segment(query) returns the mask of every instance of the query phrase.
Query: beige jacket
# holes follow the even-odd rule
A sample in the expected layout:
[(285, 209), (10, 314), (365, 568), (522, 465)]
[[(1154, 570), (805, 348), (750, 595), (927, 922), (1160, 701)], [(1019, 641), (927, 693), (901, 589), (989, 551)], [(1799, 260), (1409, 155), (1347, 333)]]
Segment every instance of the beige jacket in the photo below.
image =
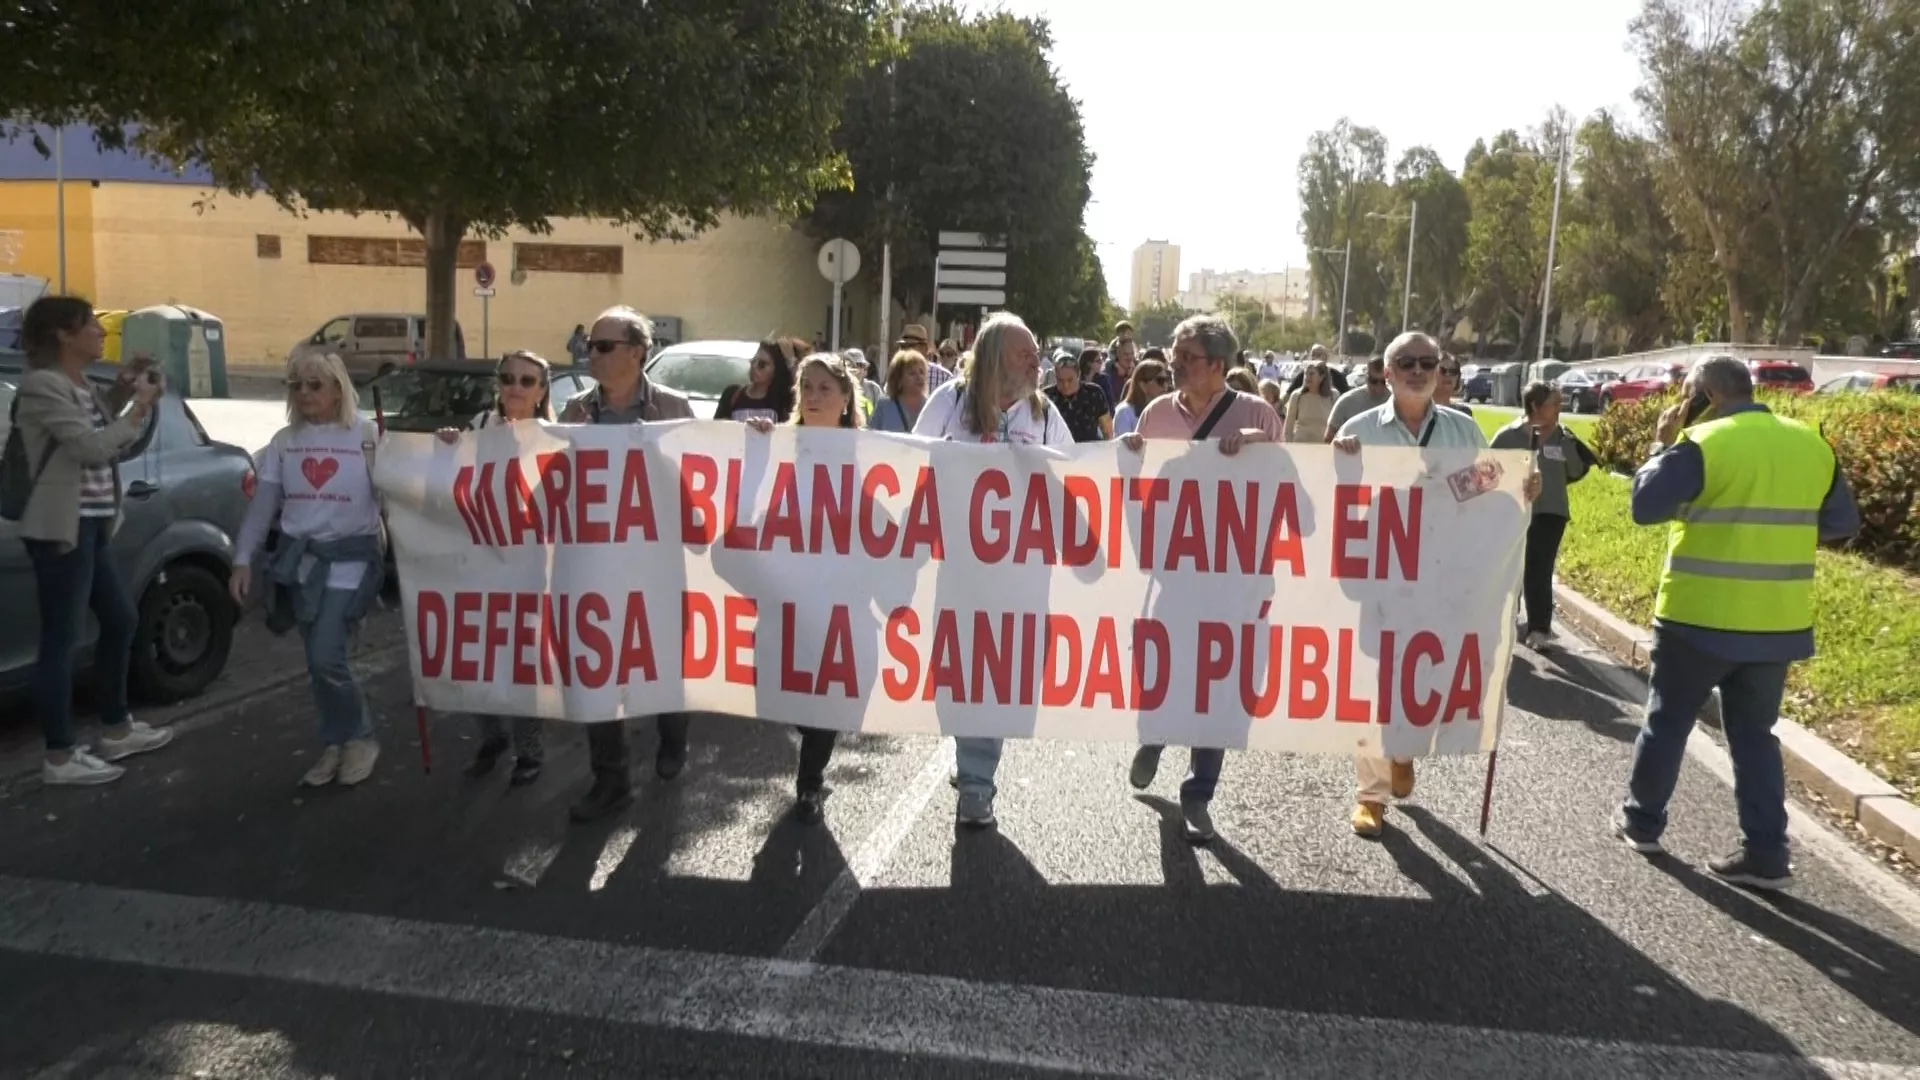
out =
[[(17, 421), (25, 449), (29, 476), (38, 475), (20, 524), (21, 537), (55, 542), (68, 550), (77, 543), (79, 523), (79, 496), (83, 466), (107, 465), (113, 468), (116, 510), (120, 502), (118, 465), (141, 436), (146, 425), (128, 414), (97, 430), (77, 393), (93, 393), (104, 416), (115, 417), (131, 395), (131, 386), (117, 383), (111, 393), (101, 395), (90, 382), (84, 390), (74, 385), (63, 370), (55, 368), (28, 370), (19, 383)], [(41, 467), (51, 446), (52, 457)], [(112, 527), (118, 528), (118, 513)]]

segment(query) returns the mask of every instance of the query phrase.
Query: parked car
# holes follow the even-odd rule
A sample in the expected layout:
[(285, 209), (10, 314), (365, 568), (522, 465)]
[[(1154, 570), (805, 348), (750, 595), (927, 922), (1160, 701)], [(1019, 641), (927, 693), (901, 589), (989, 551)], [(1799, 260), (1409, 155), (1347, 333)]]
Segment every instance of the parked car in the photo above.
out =
[(1601, 410), (1600, 397), (1603, 383), (1596, 373), (1582, 370), (1571, 370), (1562, 374), (1554, 383), (1561, 394), (1564, 409), (1576, 413), (1596, 413)]
[[(251, 458), (244, 449), (211, 440), (181, 395), (163, 394), (134, 453), (119, 467), (125, 515), (110, 547), (123, 583), (136, 604), (138, 624), (132, 654), (129, 689), (147, 701), (171, 701), (200, 694), (221, 673), (229, 657), (237, 614), (227, 592), (234, 544), (256, 482)], [(39, 616), (33, 572), (17, 523), (0, 520), (0, 692), (11, 694), (26, 687), (39, 649)], [(6, 436), (9, 412), (23, 365), (19, 353), (0, 353), (0, 443)], [(89, 612), (76, 657), (80, 670), (90, 667), (97, 624)], [(87, 375), (105, 384), (118, 373), (115, 368), (97, 364)]]
[(1891, 343), (1881, 348), (1880, 353), (1881, 358), (1896, 359), (1920, 359), (1920, 341), (1905, 341)]
[(495, 363), (478, 360), (429, 361), (379, 374), (358, 392), (362, 417), (383, 420), (386, 431), (431, 432), (443, 427), (465, 428), (476, 414), (493, 406), (497, 392)]
[[(307, 338), (293, 346), (288, 355), (289, 363), (306, 356), (333, 353), (340, 356), (350, 376), (357, 382), (365, 382), (394, 369), (415, 366), (426, 354), (426, 319), (424, 315), (391, 313), (353, 313), (332, 318)], [(456, 322), (454, 334), (457, 359), (466, 358), (462, 331)]]
[(1822, 395), (1855, 392), (1898, 391), (1920, 394), (1920, 374), (1884, 373), (1858, 371), (1837, 377), (1820, 385), (1815, 392)]
[(645, 369), (648, 378), (655, 383), (677, 391), (687, 396), (695, 416), (710, 420), (716, 411), (720, 394), (729, 386), (745, 385), (748, 380), (751, 362), (759, 347), (758, 341), (709, 340), (682, 343), (662, 350), (649, 361)]
[(1466, 401), (1486, 403), (1491, 402), (1495, 389), (1492, 366), (1478, 365), (1463, 369), (1460, 397)]
[(1814, 386), (1810, 372), (1803, 366), (1786, 361), (1756, 360), (1748, 364), (1756, 388), (1769, 389), (1805, 394), (1813, 392)]
[(1601, 410), (1606, 409), (1616, 402), (1636, 401), (1647, 396), (1665, 393), (1681, 385), (1686, 377), (1686, 366), (1678, 364), (1648, 363), (1634, 366), (1625, 370), (1618, 381), (1603, 386), (1600, 391)]

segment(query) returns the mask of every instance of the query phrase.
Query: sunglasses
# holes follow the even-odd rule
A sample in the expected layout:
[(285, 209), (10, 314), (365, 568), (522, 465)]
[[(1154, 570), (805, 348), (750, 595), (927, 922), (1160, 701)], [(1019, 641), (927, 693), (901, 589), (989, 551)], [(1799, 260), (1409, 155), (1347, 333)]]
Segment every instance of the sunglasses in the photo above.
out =
[(612, 352), (616, 349), (631, 343), (620, 340), (593, 340), (588, 343), (593, 352), (605, 355)]
[(1425, 371), (1432, 371), (1439, 367), (1440, 361), (1437, 356), (1411, 356), (1403, 355), (1395, 359), (1395, 367), (1404, 372), (1412, 372), (1416, 366)]
[(297, 392), (303, 389), (310, 393), (320, 393), (328, 384), (326, 380), (314, 378), (303, 379), (292, 378), (287, 380), (287, 386), (290, 392)]
[(500, 385), (504, 387), (517, 385), (525, 389), (535, 389), (541, 385), (541, 379), (538, 375), (523, 374), (516, 376), (510, 373), (502, 372), (497, 375)]

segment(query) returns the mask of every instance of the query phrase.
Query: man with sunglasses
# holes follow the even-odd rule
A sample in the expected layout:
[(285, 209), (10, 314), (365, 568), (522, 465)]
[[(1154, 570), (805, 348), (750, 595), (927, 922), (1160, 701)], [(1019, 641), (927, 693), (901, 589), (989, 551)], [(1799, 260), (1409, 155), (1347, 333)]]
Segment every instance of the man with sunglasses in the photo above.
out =
[(1323, 438), (1325, 442), (1332, 442), (1347, 422), (1371, 409), (1375, 409), (1386, 403), (1391, 397), (1386, 378), (1384, 357), (1375, 357), (1367, 365), (1365, 385), (1346, 390), (1335, 402)]
[[(1354, 454), (1363, 446), (1486, 450), (1490, 444), (1475, 421), (1459, 411), (1438, 405), (1434, 400), (1442, 353), (1436, 341), (1424, 333), (1412, 332), (1400, 335), (1388, 345), (1382, 365), (1391, 389), (1387, 402), (1346, 420), (1333, 441), (1335, 449)], [(1411, 796), (1414, 786), (1414, 768), (1411, 759), (1356, 758), (1357, 798), (1351, 821), (1355, 834), (1372, 839), (1383, 833), (1388, 795), (1400, 800)], [(1530, 504), (1539, 491), (1539, 478), (1536, 473), (1526, 481), (1525, 498)]]
[[(653, 337), (651, 321), (629, 307), (619, 306), (604, 311), (592, 326), (589, 341), (589, 367), (597, 387), (570, 400), (559, 417), (562, 424), (634, 424), (694, 418), (687, 398), (672, 389), (649, 382), (643, 371)], [(594, 780), (588, 794), (570, 809), (572, 819), (581, 823), (604, 817), (625, 808), (633, 800), (628, 743), (624, 723), (616, 719), (588, 724), (589, 758)], [(688, 719), (685, 713), (667, 713), (656, 717), (659, 739), (655, 771), (662, 780), (671, 780), (683, 770), (687, 759)]]

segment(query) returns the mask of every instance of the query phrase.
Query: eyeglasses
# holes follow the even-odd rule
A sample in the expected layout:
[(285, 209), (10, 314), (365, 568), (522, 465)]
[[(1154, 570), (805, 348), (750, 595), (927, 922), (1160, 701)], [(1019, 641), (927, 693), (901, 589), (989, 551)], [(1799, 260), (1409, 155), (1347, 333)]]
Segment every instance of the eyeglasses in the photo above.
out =
[(1395, 367), (1404, 372), (1412, 372), (1416, 366), (1425, 371), (1432, 371), (1439, 367), (1440, 361), (1437, 356), (1415, 356), (1403, 355), (1396, 358)]
[(595, 352), (601, 354), (607, 354), (612, 352), (616, 349), (632, 343), (626, 341), (618, 340), (597, 340), (589, 341), (590, 348)]
[(538, 375), (523, 374), (516, 376), (510, 373), (502, 372), (497, 375), (499, 383), (502, 387), (517, 385), (525, 389), (535, 389), (541, 385), (541, 379)]
[(291, 378), (286, 381), (289, 392), (298, 392), (303, 389), (310, 393), (320, 393), (327, 385), (327, 380), (315, 378), (302, 379), (296, 378)]

